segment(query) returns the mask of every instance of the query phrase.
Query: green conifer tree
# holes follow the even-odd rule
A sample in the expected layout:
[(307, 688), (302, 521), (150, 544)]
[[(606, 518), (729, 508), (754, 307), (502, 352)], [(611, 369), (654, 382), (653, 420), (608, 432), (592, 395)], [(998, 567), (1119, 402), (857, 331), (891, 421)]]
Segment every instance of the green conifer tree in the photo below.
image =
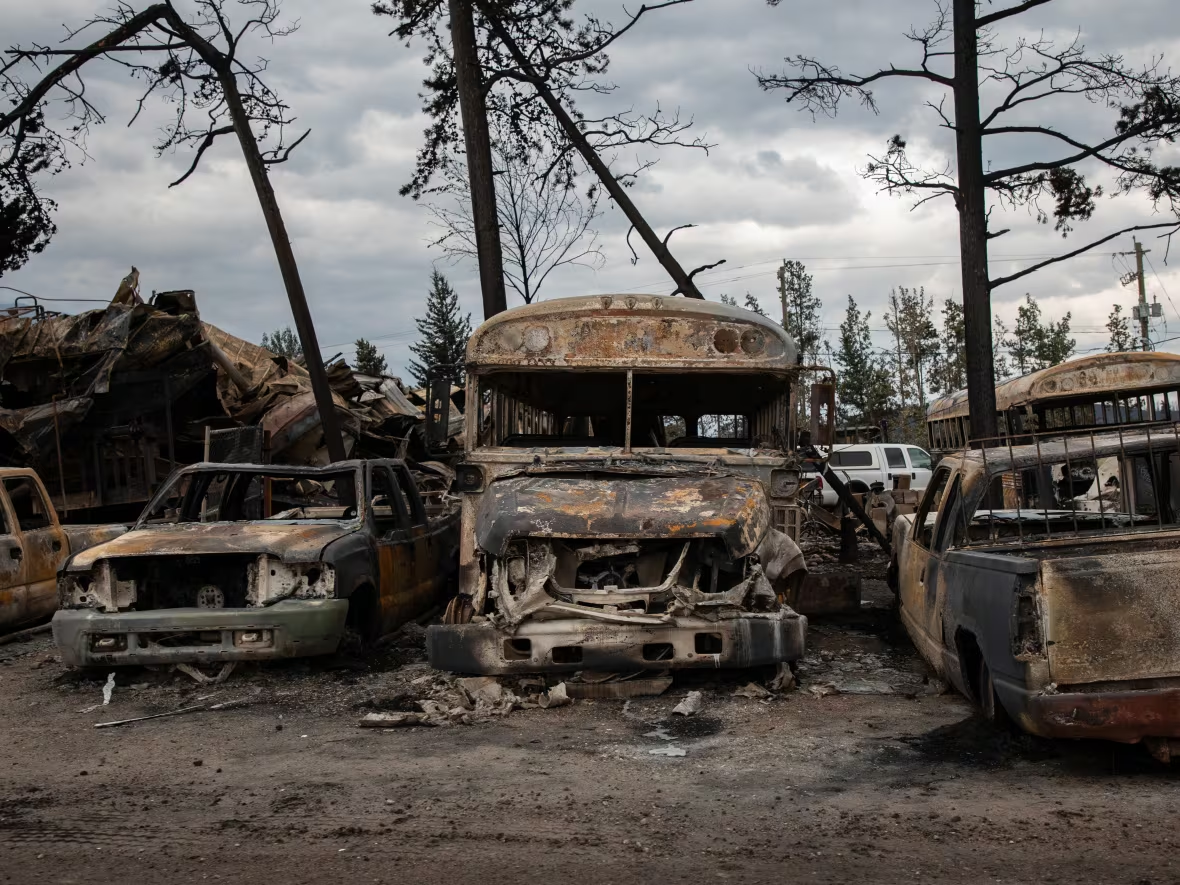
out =
[(470, 312), (465, 317), (461, 314), (457, 294), (443, 275), (436, 270), (431, 275), (431, 288), (427, 297), (425, 317), (416, 320), (420, 340), (409, 348), (416, 358), (408, 363), (409, 372), (420, 386), (425, 386), (429, 378), (443, 375), (451, 378), (454, 384), (463, 384), (466, 345), (472, 331)]
[(364, 338), (359, 338), (355, 343), (356, 350), (355, 367), (356, 371), (362, 374), (380, 376), (386, 374), (388, 370), (385, 356), (380, 354), (376, 346)]

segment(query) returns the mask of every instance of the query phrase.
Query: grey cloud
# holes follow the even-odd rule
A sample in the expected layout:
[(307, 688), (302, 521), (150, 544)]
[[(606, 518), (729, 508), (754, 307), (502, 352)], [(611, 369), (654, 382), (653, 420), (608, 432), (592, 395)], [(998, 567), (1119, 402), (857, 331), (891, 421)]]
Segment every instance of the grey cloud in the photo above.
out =
[[(728, 264), (700, 277), (706, 295), (752, 291), (769, 310), (776, 305), (774, 266), (784, 257), (803, 259), (815, 277), (833, 339), (849, 292), (880, 321), (884, 296), (895, 285), (925, 285), (938, 301), (958, 295), (957, 238), (953, 208), (947, 201), (910, 212), (913, 200), (879, 195), (856, 172), (897, 131), (933, 163), (945, 160), (951, 146), (922, 102), (937, 99), (940, 91), (916, 86), (878, 88), (879, 117), (851, 103), (834, 119), (814, 119), (785, 105), (780, 94), (759, 92), (750, 69), (779, 70), (784, 57), (802, 52), (859, 73), (915, 58), (903, 31), (930, 18), (929, 0), (814, 2), (790, 0), (773, 9), (758, 0), (701, 0), (654, 15), (617, 45), (610, 74), (620, 89), (601, 106), (679, 109), (718, 145), (709, 156), (670, 148), (630, 193), (660, 231), (691, 221), (701, 226), (675, 235), (672, 248), (687, 267), (725, 258)], [(285, 11), (302, 22), (297, 33), (262, 48), (271, 61), (271, 77), (312, 137), (272, 175), (300, 263), (321, 342), (347, 352), (357, 336), (376, 338), (395, 367), (401, 367), (438, 253), (426, 247), (431, 231), (424, 209), (396, 193), (410, 174), (425, 122), (419, 113), (422, 46), (401, 46), (362, 1), (286, 0)], [(291, 320), (266, 231), (238, 156), (229, 142), (211, 153), (204, 168), (178, 189), (166, 187), (189, 162), (184, 152), (155, 159), (150, 149), (165, 109), (125, 130), (133, 88), (117, 70), (106, 69), (91, 81), (94, 94), (117, 109), (90, 142), (92, 161), (52, 180), (46, 189), (60, 200), (59, 235), (46, 253), (3, 283), (54, 297), (108, 298), (131, 262), (140, 267), (146, 288), (195, 287), (206, 319), (253, 340)], [(1180, 25), (1166, 0), (1145, 0), (1117, 10), (1101, 0), (1048, 5), (1030, 21), (1067, 31), (1077, 24), (1092, 47), (1141, 55), (1149, 48), (1175, 51)], [(1044, 271), (996, 292), (996, 310), (1010, 319), (1026, 290), (1043, 301), (1051, 316), (1073, 310), (1075, 327), (1100, 325), (1119, 290), (1112, 252), (1128, 243)], [(995, 221), (1014, 232), (991, 244), (997, 272), (1052, 254), (1145, 216), (1143, 202), (1112, 199), (1066, 242), (1023, 212), (997, 214)], [(545, 297), (590, 291), (671, 290), (656, 262), (643, 252), (634, 266), (623, 240), (629, 225), (615, 209), (600, 224), (609, 264), (597, 273), (575, 268), (551, 278)], [(0, 0), (6, 35), (12, 41), (56, 39), (60, 21), (78, 21), (107, 0)], [(1072, 105), (1059, 111), (1061, 125), (1090, 132), (1109, 128), (1108, 110)], [(479, 317), (479, 288), (471, 265), (442, 265), (467, 309)], [(1016, 141), (988, 147), (996, 163), (1018, 161), (1029, 149)], [(576, 8), (592, 8), (619, 19), (620, 1), (579, 2)], [(1180, 279), (1156, 259), (1156, 269), (1180, 294)]]

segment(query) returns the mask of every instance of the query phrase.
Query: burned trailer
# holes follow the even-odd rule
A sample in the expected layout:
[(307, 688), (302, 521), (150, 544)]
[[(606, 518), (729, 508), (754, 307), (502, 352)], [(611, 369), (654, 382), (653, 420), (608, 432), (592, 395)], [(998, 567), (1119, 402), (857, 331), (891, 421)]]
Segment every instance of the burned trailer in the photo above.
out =
[(456, 470), (462, 500), (459, 594), (450, 602), (443, 623), (429, 628), (426, 642), (431, 664), (443, 670), (487, 674), (589, 670), (619, 672), (700, 667), (746, 667), (790, 662), (803, 655), (806, 620), (786, 604), (806, 574), (797, 543), (799, 464), (792, 450), (797, 348), (781, 328), (755, 313), (722, 304), (664, 297), (621, 295), (560, 299), (507, 311), (482, 324), (468, 342), (465, 457)]

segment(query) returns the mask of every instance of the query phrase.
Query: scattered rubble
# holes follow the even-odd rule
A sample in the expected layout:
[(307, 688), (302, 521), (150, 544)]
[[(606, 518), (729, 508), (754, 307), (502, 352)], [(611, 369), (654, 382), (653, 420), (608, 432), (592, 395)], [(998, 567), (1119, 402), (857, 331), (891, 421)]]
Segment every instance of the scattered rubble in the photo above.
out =
[[(193, 290), (154, 293), (146, 304), (132, 289), (106, 307), (70, 316), (55, 313), (35, 304), (0, 312), (0, 466), (34, 466), (43, 478), (54, 505), (74, 522), (134, 518), (174, 467), (207, 460), (208, 430), (230, 432), (222, 453), (215, 444), (211, 460), (261, 461), (262, 449), (272, 463), (324, 463), (326, 458), (308, 372), (302, 365), (202, 321)], [(398, 378), (361, 375), (338, 359), (326, 367), (350, 456), (428, 457), (423, 432), (424, 408), (409, 399)], [(450, 444), (461, 446), (462, 403), (454, 403)]]
[(554, 687), (550, 691), (541, 694), (538, 700), (538, 704), (541, 708), (547, 709), (565, 706), (571, 703), (572, 701), (567, 692), (566, 684), (563, 682)]
[(926, 672), (907, 661), (910, 669), (900, 669), (892, 656), (873, 653), (854, 653), (837, 657), (833, 652), (822, 652), (804, 659), (797, 664), (799, 677), (808, 692), (818, 697), (834, 694), (895, 694), (912, 697), (941, 693), (941, 684), (931, 680)]
[(764, 699), (772, 696), (772, 692), (766, 688), (753, 682), (750, 682), (734, 691), (734, 697), (754, 699)]
[(648, 750), (649, 755), (671, 757), (683, 757), (687, 755), (686, 750), (680, 747), (669, 744), (667, 745), (658, 747)]
[(494, 677), (454, 677), (434, 670), (410, 681), (410, 690), (391, 699), (392, 704), (402, 709), (367, 713), (358, 723), (359, 727), (394, 728), (417, 726), (444, 727), (454, 725), (470, 725), (525, 709), (553, 709), (573, 703), (564, 682), (547, 689), (540, 679), (515, 679), (520, 695)]
[(702, 707), (702, 693), (699, 691), (690, 691), (686, 696), (672, 711), (673, 715), (692, 716), (699, 712)]

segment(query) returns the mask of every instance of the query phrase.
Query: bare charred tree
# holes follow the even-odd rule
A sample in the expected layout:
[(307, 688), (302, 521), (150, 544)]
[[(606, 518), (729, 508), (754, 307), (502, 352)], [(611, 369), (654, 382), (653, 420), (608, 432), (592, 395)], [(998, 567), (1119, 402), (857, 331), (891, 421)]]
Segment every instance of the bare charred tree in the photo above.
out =
[[(278, 0), (195, 0), (193, 13), (186, 18), (168, 1), (137, 8), (127, 2), (67, 33), (67, 44), (98, 34), (89, 45), (58, 47), (35, 45), (7, 50), (0, 72), (0, 89), (13, 107), (0, 117), (0, 170), (31, 188), (35, 174), (54, 174), (68, 167), (72, 156), (85, 156), (84, 141), (89, 130), (107, 117), (88, 97), (83, 69), (101, 60), (123, 67), (143, 87), (128, 123), (135, 122), (153, 95), (169, 103), (176, 111), (156, 145), (157, 155), (183, 146), (193, 150), (190, 168), (169, 186), (177, 186), (194, 174), (206, 152), (223, 136), (234, 136), (247, 166), (265, 220), (287, 292), (312, 384), (330, 457), (342, 461), (345, 455), (343, 440), (295, 258), (267, 170), (287, 159), (309, 131), (288, 143), (285, 134), (294, 120), (287, 105), (265, 82), (266, 61), (246, 54), (247, 38), (271, 39), (289, 34), (294, 27), (281, 25)], [(48, 125), (46, 111), (52, 103), (64, 106), (66, 122), (60, 129)], [(227, 7), (235, 5), (246, 20), (233, 25)]]
[(498, 217), (490, 132), (477, 44), (472, 0), (449, 0), (449, 12), (453, 67), (463, 126), (473, 232), (476, 245), (475, 255), (479, 266), (485, 318), (506, 309), (505, 268), (497, 221)]
[[(536, 169), (545, 167), (552, 159), (552, 151), (523, 155), (513, 150), (509, 144), (496, 143), (493, 150), (499, 235), (506, 283), (526, 304), (534, 302), (550, 273), (564, 266), (600, 267), (604, 261), (592, 224), (598, 216), (599, 188), (592, 186), (584, 197), (573, 183), (536, 175)], [(476, 257), (479, 249), (478, 229), (473, 215), (468, 172), (456, 159), (441, 174), (442, 183), (431, 188), (427, 206), (443, 234), (431, 242), (453, 259)]]
[[(670, 0), (641, 7), (619, 28), (589, 15), (577, 24), (570, 15), (573, 0), (471, 0), (486, 111), (491, 129), (509, 133), (515, 150), (523, 154), (540, 151), (546, 143), (555, 146), (551, 164), (537, 171), (537, 176), (571, 184), (580, 174), (591, 174), (625, 215), (675, 283), (675, 293), (702, 298), (691, 278), (705, 268), (686, 273), (667, 247), (671, 232), (660, 239), (625, 191), (651, 160), (624, 170), (616, 168), (619, 150), (630, 147), (679, 145), (708, 150), (709, 144), (685, 134), (692, 124), (658, 108), (648, 115), (629, 111), (590, 118), (577, 108), (579, 95), (611, 93), (615, 87), (604, 80), (609, 64), (608, 49), (648, 14), (692, 0)], [(417, 199), (429, 189), (432, 178), (440, 173), (458, 143), (457, 111), (460, 98), (448, 29), (442, 25), (448, 6), (441, 0), (386, 0), (374, 4), (374, 12), (397, 19), (393, 34), (405, 40), (417, 37), (425, 42), (431, 74), (424, 83), (424, 110), (431, 119), (412, 180), (402, 190)]]
[[(997, 436), (993, 367), (990, 291), (1053, 264), (1069, 259), (1135, 230), (1158, 230), (1168, 241), (1180, 227), (1180, 168), (1156, 163), (1157, 148), (1172, 143), (1180, 129), (1180, 81), (1155, 58), (1136, 65), (1115, 54), (1090, 55), (1078, 39), (1059, 45), (1040, 34), (1001, 45), (994, 28), (1054, 0), (1013, 0), (994, 9), (992, 0), (936, 0), (933, 22), (906, 34), (919, 56), (913, 65), (887, 67), (866, 75), (851, 74), (802, 54), (788, 59), (785, 73), (757, 76), (763, 90), (783, 90), (787, 101), (811, 112), (834, 115), (843, 99), (854, 100), (876, 113), (875, 85), (900, 81), (926, 83), (945, 91), (941, 99), (926, 102), (938, 126), (954, 133), (957, 157), (931, 169), (912, 160), (902, 135), (891, 137), (883, 155), (872, 157), (862, 173), (888, 193), (918, 196), (917, 204), (950, 196), (959, 214), (967, 373), (973, 439), (981, 440)], [(1009, 231), (988, 229), (993, 209), (1025, 209), (1066, 237), (1095, 213), (1100, 196), (1146, 194), (1156, 218), (1115, 230), (1006, 276), (991, 278), (988, 270), (987, 243)], [(1111, 109), (1110, 128), (1104, 138), (1068, 133), (1049, 122), (1057, 108), (1072, 101)], [(1030, 161), (996, 168), (985, 162), (985, 146), (1025, 150)], [(1114, 186), (1088, 181), (1095, 172), (1112, 177)], [(981, 89), (988, 106), (981, 109)]]

